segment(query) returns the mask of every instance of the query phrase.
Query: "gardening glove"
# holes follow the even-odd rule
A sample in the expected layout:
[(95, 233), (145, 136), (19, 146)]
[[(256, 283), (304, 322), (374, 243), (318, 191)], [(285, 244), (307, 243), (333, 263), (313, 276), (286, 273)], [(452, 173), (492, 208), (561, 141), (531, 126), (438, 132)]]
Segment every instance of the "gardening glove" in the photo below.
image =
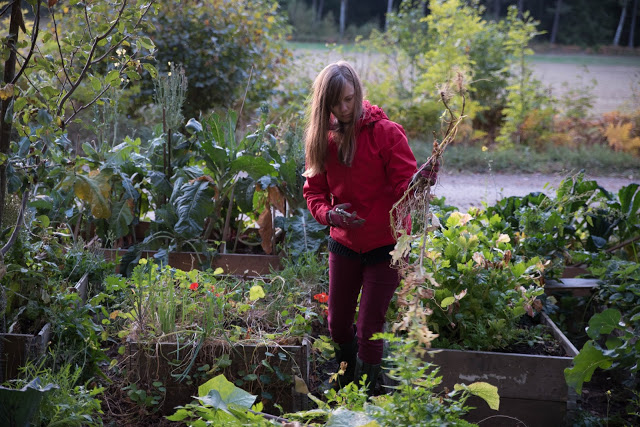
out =
[(335, 206), (329, 211), (327, 213), (326, 217), (327, 221), (331, 226), (348, 230), (362, 227), (365, 223), (365, 219), (358, 217), (355, 211), (351, 213), (345, 211), (351, 207), (351, 203), (343, 203)]
[(436, 182), (440, 166), (440, 161), (438, 158), (434, 163), (433, 158), (429, 158), (427, 162), (423, 164), (413, 176), (409, 186), (413, 185), (418, 178), (422, 178), (429, 186), (433, 186)]

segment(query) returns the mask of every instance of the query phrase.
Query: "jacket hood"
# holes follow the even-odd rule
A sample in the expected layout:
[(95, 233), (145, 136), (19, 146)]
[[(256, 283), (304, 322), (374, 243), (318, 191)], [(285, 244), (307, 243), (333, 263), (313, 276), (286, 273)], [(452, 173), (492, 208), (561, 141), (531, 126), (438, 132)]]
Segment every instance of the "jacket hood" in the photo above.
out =
[(358, 127), (365, 126), (384, 119), (388, 120), (388, 117), (381, 108), (376, 105), (372, 105), (369, 101), (365, 100), (363, 102), (363, 110), (362, 115), (358, 123)]

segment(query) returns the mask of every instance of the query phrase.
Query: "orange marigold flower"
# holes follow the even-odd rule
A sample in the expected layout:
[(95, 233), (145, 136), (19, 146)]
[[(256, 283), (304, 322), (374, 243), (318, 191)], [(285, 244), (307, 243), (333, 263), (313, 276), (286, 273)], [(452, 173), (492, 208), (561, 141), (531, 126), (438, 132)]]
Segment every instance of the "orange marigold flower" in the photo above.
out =
[(325, 303), (328, 302), (328, 294), (324, 293), (315, 294), (313, 298), (317, 301), (321, 303)]
[(189, 288), (194, 291), (198, 289), (199, 284), (196, 282), (195, 282), (191, 284)]

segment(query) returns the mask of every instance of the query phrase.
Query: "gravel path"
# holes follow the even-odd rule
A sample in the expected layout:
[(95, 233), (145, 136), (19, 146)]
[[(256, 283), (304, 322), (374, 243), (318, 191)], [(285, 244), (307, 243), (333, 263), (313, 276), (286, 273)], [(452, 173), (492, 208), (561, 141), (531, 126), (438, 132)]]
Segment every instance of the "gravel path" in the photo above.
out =
[[(465, 212), (471, 206), (480, 207), (483, 201), (491, 205), (502, 198), (512, 196), (523, 196), (531, 192), (540, 191), (548, 195), (554, 195), (558, 184), (563, 180), (564, 176), (537, 174), (526, 175), (500, 174), (448, 174), (443, 171), (440, 175), (434, 192), (436, 196), (440, 197), (444, 196), (448, 204), (456, 206)], [(595, 180), (608, 191), (616, 192), (621, 188), (632, 183), (640, 183), (640, 176), (624, 178), (587, 176), (587, 179)]]
[(619, 109), (630, 108), (633, 102), (634, 89), (636, 98), (639, 94), (637, 84), (640, 77), (640, 67), (628, 65), (609, 65), (606, 57), (602, 57), (602, 63), (597, 65), (556, 64), (540, 62), (532, 64), (532, 69), (535, 77), (539, 79), (545, 87), (549, 87), (553, 96), (561, 96), (569, 89), (562, 84), (567, 83), (569, 88), (577, 89), (594, 85), (590, 92), (593, 96), (593, 106), (592, 113), (597, 115)]

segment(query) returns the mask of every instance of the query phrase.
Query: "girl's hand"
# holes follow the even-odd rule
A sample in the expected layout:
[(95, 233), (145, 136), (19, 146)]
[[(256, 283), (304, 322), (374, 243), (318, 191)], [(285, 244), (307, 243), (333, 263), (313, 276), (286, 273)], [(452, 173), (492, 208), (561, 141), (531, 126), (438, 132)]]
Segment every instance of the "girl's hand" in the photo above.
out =
[(433, 186), (436, 183), (440, 166), (440, 161), (439, 159), (434, 162), (432, 158), (428, 158), (430, 159), (422, 165), (414, 175), (411, 180), (409, 186), (414, 184), (418, 178), (422, 178), (429, 186)]
[(331, 226), (344, 229), (356, 229), (361, 227), (365, 224), (365, 219), (358, 217), (355, 211), (351, 213), (346, 211), (351, 207), (350, 203), (343, 203), (333, 207), (333, 209), (327, 212), (327, 221)]

